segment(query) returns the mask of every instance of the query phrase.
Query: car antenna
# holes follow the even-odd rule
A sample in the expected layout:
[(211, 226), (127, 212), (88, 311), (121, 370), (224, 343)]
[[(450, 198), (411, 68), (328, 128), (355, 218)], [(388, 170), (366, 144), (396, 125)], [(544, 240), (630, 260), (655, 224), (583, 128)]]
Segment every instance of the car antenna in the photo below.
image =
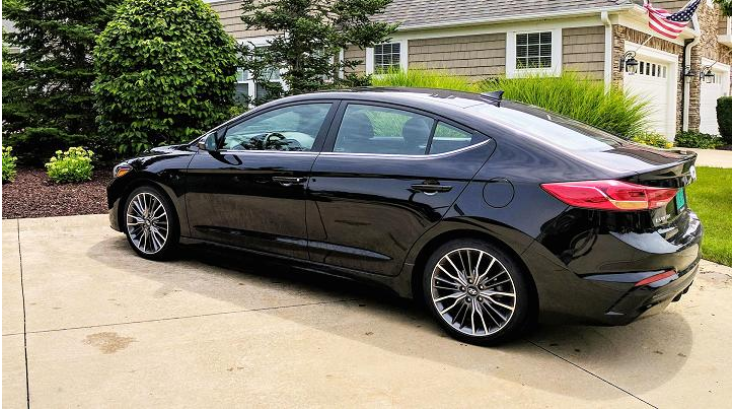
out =
[(501, 90), (496, 90), (498, 91), (494, 91), (480, 94), (480, 98), (485, 101), (493, 104), (497, 106), (500, 106), (500, 102), (502, 101), (502, 97), (505, 91)]

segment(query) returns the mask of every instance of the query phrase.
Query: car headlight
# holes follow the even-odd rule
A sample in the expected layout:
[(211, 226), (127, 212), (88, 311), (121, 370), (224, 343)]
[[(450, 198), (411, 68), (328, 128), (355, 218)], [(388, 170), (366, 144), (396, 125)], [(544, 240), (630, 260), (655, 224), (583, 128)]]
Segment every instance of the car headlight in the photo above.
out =
[(113, 170), (113, 176), (114, 178), (118, 178), (123, 176), (133, 170), (132, 166), (127, 163), (122, 163), (117, 165), (116, 165)]

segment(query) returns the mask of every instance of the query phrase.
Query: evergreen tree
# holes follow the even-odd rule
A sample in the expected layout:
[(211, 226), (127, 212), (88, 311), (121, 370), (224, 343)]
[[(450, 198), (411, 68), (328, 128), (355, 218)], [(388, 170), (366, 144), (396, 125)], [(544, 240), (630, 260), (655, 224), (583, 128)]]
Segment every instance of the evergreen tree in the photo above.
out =
[(91, 57), (97, 35), (104, 29), (121, 0), (11, 0), (4, 2), (4, 18), (13, 22), (16, 31), (7, 34), (4, 39), (11, 45), (19, 48), (20, 52), (6, 57), (16, 70), (3, 70), (3, 125), (8, 144), (16, 146), (15, 151), (21, 160), (38, 164), (48, 160), (55, 150), (74, 145), (83, 145), (99, 149), (95, 122), (94, 99), (91, 89), (95, 76)]
[(364, 49), (385, 41), (396, 29), (397, 25), (372, 20), (371, 16), (382, 13), (392, 0), (244, 0), (242, 19), (248, 28), (265, 30), (279, 34), (265, 48), (245, 47), (242, 51), (244, 57), (243, 68), (252, 72), (256, 78), (261, 78), (264, 70), (279, 69), (282, 73), (282, 77), (288, 86), (288, 93), (295, 94), (309, 92), (344, 83), (352, 85), (361, 80), (354, 75), (347, 75), (345, 81), (340, 81), (337, 74), (341, 69), (357, 67), (362, 61), (352, 60), (338, 61), (339, 51), (351, 45)]
[(136, 153), (149, 147), (188, 141), (230, 117), (235, 87), (237, 60), (237, 51), (234, 39), (225, 32), (217, 14), (201, 0), (127, 0), (114, 19), (100, 36), (95, 51), (97, 78), (94, 89), (97, 97), (98, 119), (101, 134), (116, 139), (121, 152)]

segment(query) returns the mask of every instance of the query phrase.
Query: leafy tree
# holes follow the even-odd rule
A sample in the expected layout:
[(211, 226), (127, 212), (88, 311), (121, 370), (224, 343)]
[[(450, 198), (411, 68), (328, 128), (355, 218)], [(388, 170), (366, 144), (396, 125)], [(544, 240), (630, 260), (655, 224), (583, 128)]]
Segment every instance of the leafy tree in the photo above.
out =
[(718, 4), (720, 6), (722, 14), (727, 17), (731, 17), (732, 15), (732, 0), (714, 0), (714, 3)]
[(310, 92), (341, 83), (353, 84), (362, 80), (354, 75), (347, 75), (344, 81), (340, 81), (337, 74), (341, 69), (357, 67), (362, 61), (354, 60), (338, 61), (339, 51), (353, 45), (364, 49), (387, 40), (398, 25), (372, 20), (370, 16), (382, 13), (392, 0), (243, 0), (242, 19), (247, 27), (280, 33), (263, 48), (247, 47), (242, 51), (245, 58), (243, 68), (252, 72), (256, 78), (261, 78), (265, 70), (276, 69), (280, 70), (291, 94)]
[(101, 133), (107, 137), (117, 139), (121, 152), (136, 153), (152, 146), (181, 142), (192, 138), (228, 118), (233, 101), (236, 68), (238, 60), (235, 42), (224, 30), (216, 13), (200, 0), (126, 0), (114, 19), (100, 36), (94, 52), (97, 76), (94, 91), (97, 97), (98, 121)]
[(9, 44), (20, 49), (18, 53), (3, 55), (3, 127), (6, 143), (15, 146), (20, 159), (25, 162), (43, 163), (54, 151), (76, 144), (91, 146), (96, 132), (93, 94), (91, 88), (94, 77), (94, 68), (91, 56), (97, 35), (104, 29), (121, 0), (10, 0), (4, 2), (3, 18), (13, 22), (16, 29), (3, 37)]

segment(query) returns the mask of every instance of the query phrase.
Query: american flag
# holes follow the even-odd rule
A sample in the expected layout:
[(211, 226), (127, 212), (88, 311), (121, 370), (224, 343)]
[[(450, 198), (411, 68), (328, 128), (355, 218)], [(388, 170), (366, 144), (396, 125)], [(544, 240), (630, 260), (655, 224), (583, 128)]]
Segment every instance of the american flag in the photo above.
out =
[(658, 33), (664, 36), (675, 40), (681, 32), (686, 28), (689, 22), (693, 17), (701, 1), (702, 0), (692, 0), (680, 10), (674, 13), (669, 13), (667, 10), (653, 7), (649, 1), (643, 6), (648, 10), (649, 18), (649, 26)]

